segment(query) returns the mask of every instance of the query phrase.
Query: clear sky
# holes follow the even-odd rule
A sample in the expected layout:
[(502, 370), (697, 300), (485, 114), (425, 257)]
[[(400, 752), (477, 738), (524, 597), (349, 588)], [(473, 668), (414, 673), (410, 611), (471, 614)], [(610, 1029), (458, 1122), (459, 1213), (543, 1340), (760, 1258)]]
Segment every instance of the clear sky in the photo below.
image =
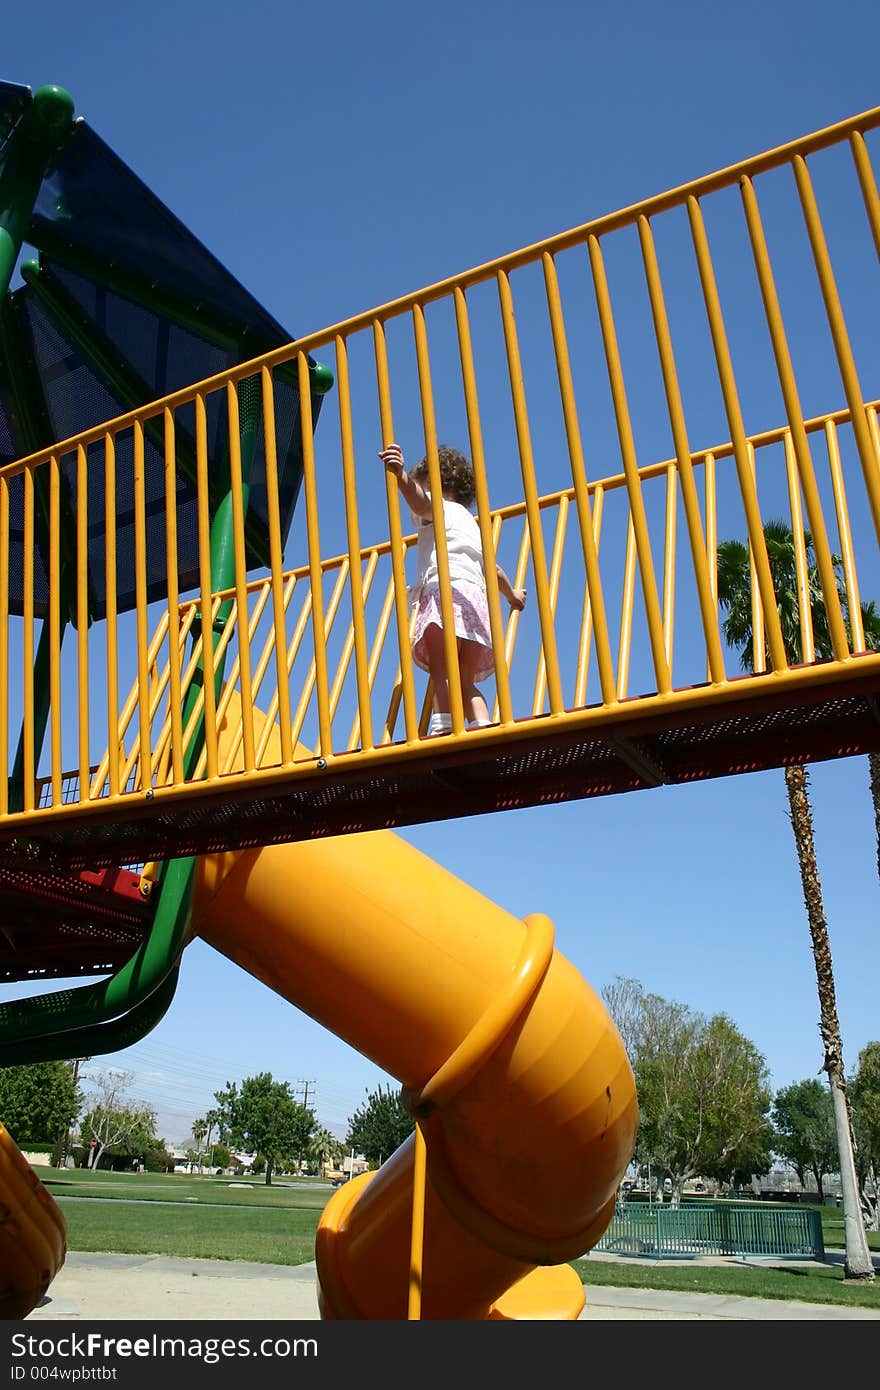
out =
[[(427, 5), (341, 1), (332, 6), (155, 0), (144, 6), (47, 1), (36, 7), (14, 6), (4, 20), (0, 79), (31, 85), (61, 83), (94, 128), (291, 333), (306, 334), (419, 287), (879, 104), (880, 11), (872, 0), (783, 0), (718, 7), (699, 3), (500, 3)], [(818, 1074), (822, 1059), (812, 958), (781, 772), (409, 828), (402, 836), (519, 917), (538, 910), (554, 919), (558, 946), (597, 991), (621, 974), (708, 1015), (724, 1011), (765, 1055), (775, 1087)], [(136, 1073), (135, 1093), (156, 1108), (164, 1137), (180, 1141), (223, 1083), (266, 1069), (310, 1098), (321, 1121), (340, 1134), (367, 1091), (391, 1078), (199, 942), (184, 955), (181, 983), (169, 1014), (143, 1042), (109, 1062)], [(852, 759), (811, 769), (816, 829), (847, 1066), (880, 1031), (877, 1000), (880, 895), (866, 761)]]

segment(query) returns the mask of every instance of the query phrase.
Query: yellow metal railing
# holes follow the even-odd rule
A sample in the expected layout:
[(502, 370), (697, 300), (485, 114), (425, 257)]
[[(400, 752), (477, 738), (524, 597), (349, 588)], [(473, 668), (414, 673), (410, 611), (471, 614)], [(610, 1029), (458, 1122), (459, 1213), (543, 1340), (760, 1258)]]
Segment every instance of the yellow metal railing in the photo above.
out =
[[(426, 453), (433, 497), (440, 499), (438, 441), (455, 436), (473, 460), (495, 664), (493, 730), (466, 731), (454, 643), (447, 639), (453, 738), (508, 744), (568, 724), (583, 728), (629, 716), (633, 703), (722, 705), (741, 674), (738, 656), (726, 649), (718, 608), (717, 546), (728, 537), (747, 541), (752, 572), (753, 670), (791, 688), (829, 682), (858, 655), (865, 682), (877, 680), (879, 659), (867, 654), (858, 604), (880, 592), (880, 441), (876, 400), (863, 397), (858, 363), (873, 363), (875, 323), (863, 303), (879, 282), (880, 206), (867, 143), (880, 123), (880, 108), (371, 310), (0, 470), (0, 791), (0, 822), (16, 826), (84, 814), (97, 803), (195, 798), (227, 777), (241, 790), (272, 786), (319, 765), (342, 776), (391, 756), (432, 757), (436, 751), (423, 736), (431, 694), (412, 665), (407, 587), (409, 528), (376, 451), (397, 436), (411, 461)], [(258, 485), (265, 490), (267, 565), (256, 579), (247, 572), (247, 463), (240, 448), (239, 390), (248, 381), (258, 387), (263, 448)], [(282, 369), (299, 383), (302, 496), (285, 546), (279, 499), (277, 382)], [(803, 663), (788, 664), (763, 527), (781, 515), (794, 532)], [(218, 463), (210, 454), (208, 417), (225, 419), (233, 584), (213, 593), (209, 555)], [(179, 443), (184, 418), (192, 429), (198, 572), (195, 592), (180, 595), (177, 564)], [(166, 602), (148, 603), (149, 533), (144, 480), (146, 450), (162, 456)], [(74, 507), (73, 642), (62, 647), (62, 480)], [(137, 584), (132, 613), (119, 614), (115, 602), (118, 539), (122, 513), (132, 529)], [(805, 528), (809, 534), (833, 658), (815, 661)], [(337, 387), (314, 430), (308, 359), (330, 350)], [(90, 536), (102, 529), (106, 623), (89, 626)], [(504, 612), (493, 567), (496, 554), (530, 598), (524, 613)], [(257, 708), (280, 726), (280, 762), (268, 762)], [(233, 751), (220, 760), (220, 726), (241, 700)], [(7, 788), (21, 725), (23, 786), (15, 805)], [(33, 674), (40, 619), (46, 631), (45, 692)], [(444, 609), (449, 618), (448, 561), (442, 541), (437, 549)], [(41, 697), (48, 701), (46, 747), (36, 752)], [(20, 615), (10, 614), (10, 570), (20, 579)], [(204, 746), (188, 767), (187, 752), (200, 729)], [(727, 442), (694, 450), (695, 434)]]

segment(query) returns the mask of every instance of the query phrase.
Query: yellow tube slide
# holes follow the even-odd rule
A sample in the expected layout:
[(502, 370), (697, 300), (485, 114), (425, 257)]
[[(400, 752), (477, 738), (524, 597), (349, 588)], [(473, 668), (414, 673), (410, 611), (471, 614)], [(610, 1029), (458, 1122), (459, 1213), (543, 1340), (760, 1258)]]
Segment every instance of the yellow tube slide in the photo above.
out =
[[(578, 1317), (584, 1290), (566, 1262), (590, 1249), (606, 1228), (636, 1136), (637, 1108), (633, 1075), (620, 1037), (598, 996), (554, 947), (547, 918), (516, 919), (387, 830), (208, 857), (200, 863), (192, 930), (402, 1082), (413, 1113), (426, 1117), (427, 1175), (421, 1302), (422, 1318)], [(322, 1313), (327, 1318), (398, 1319), (407, 1318), (414, 1149), (410, 1139), (374, 1175), (351, 1182), (334, 1194), (323, 1214), (316, 1249)]]
[(64, 1261), (66, 1253), (66, 1226), (60, 1210), (50, 1194), (27, 1163), (6, 1129), (0, 1123), (0, 1320), (23, 1319), (39, 1303)]

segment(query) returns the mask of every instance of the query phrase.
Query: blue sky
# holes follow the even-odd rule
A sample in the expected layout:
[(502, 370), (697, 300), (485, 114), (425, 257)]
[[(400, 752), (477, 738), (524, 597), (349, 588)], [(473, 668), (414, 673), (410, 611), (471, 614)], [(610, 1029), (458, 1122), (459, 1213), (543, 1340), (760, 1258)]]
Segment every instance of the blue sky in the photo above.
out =
[[(303, 334), (878, 104), (879, 11), (867, 0), (843, 0), (833, 8), (808, 0), (718, 8), (695, 3), (607, 5), (580, 3), (445, 5), (338, 3), (331, 8), (258, 0), (248, 8), (227, 1), (123, 7), (100, 0), (75, 8), (48, 0), (40, 8), (16, 7), (5, 23), (0, 79), (28, 84), (61, 83), (91, 125), (291, 333)], [(817, 1074), (822, 1060), (815, 981), (781, 772), (406, 829), (402, 836), (516, 915), (541, 910), (555, 921), (558, 946), (597, 991), (621, 974), (707, 1014), (725, 1011), (766, 1056), (774, 1087)], [(135, 1092), (157, 1108), (162, 1133), (179, 1140), (225, 1082), (265, 1069), (308, 1093), (321, 1120), (340, 1133), (368, 1090), (389, 1079), (354, 1051), (198, 942), (184, 956), (181, 985), (168, 1016), (141, 1044), (110, 1061), (136, 1073)], [(847, 1065), (880, 1033), (876, 997), (879, 888), (865, 759), (812, 768), (816, 830)]]

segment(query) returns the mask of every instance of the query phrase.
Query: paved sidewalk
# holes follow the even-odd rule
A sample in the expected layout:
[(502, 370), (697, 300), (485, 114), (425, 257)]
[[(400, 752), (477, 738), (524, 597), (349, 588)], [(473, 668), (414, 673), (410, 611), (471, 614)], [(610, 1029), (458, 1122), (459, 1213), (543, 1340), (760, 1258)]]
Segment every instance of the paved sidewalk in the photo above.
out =
[[(27, 1321), (70, 1320), (103, 1321), (198, 1321), (318, 1320), (315, 1263), (295, 1267), (140, 1255), (70, 1253), (42, 1304), (31, 1313)], [(880, 1320), (880, 1311), (719, 1295), (629, 1289), (591, 1285), (586, 1287), (586, 1306), (580, 1320)]]

